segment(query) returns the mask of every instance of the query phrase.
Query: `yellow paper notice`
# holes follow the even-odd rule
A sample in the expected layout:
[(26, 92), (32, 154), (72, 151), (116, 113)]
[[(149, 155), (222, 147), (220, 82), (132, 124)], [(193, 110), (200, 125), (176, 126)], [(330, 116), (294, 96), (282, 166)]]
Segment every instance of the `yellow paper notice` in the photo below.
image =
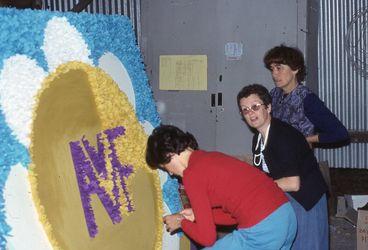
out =
[(159, 82), (159, 90), (207, 90), (207, 55), (160, 55)]

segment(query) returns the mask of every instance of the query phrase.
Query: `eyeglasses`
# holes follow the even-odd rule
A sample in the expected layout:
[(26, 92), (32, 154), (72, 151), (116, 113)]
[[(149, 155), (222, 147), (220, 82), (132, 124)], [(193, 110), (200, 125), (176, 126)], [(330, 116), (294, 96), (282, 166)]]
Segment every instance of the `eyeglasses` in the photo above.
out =
[(256, 103), (258, 104), (255, 104), (250, 107), (246, 107), (242, 108), (240, 112), (241, 114), (246, 115), (250, 113), (250, 111), (254, 111), (252, 112), (258, 111), (261, 107), (262, 105), (266, 105), (264, 104)]

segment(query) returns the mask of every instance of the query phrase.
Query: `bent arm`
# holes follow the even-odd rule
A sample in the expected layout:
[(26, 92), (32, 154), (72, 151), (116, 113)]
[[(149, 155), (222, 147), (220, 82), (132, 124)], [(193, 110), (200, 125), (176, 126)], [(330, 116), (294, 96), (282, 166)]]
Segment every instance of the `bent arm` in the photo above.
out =
[(237, 224), (236, 220), (229, 214), (224, 212), (221, 208), (215, 208), (212, 210), (213, 214), (214, 221), (216, 225), (233, 225)]
[(198, 243), (204, 246), (211, 246), (215, 243), (216, 239), (216, 227), (213, 218), (211, 203), (208, 196), (206, 183), (201, 175), (196, 172), (189, 172), (184, 176), (183, 181), (187, 195), (190, 201), (192, 208), (194, 222), (187, 219), (181, 220), (181, 225), (184, 232), (192, 239)]
[(332, 143), (341, 142), (349, 139), (349, 135), (347, 130), (341, 122), (325, 105), (316, 95), (312, 93), (307, 96), (304, 100), (304, 106), (305, 114), (315, 127), (315, 130), (318, 134), (310, 136), (306, 138), (309, 143)]
[(300, 187), (300, 177), (298, 176), (292, 176), (288, 177), (283, 177), (273, 181), (285, 192), (295, 192), (299, 191)]

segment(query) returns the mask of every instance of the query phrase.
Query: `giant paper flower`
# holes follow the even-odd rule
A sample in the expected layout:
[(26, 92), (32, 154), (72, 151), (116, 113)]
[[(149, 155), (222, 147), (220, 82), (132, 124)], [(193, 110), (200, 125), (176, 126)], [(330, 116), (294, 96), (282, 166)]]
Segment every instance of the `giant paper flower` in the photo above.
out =
[[(38, 249), (50, 249), (50, 244), (44, 233), (43, 229), (48, 230), (47, 225), (42, 228), (37, 215), (34, 203), (29, 194), (31, 188), (27, 178), (28, 152), (31, 142), (32, 123), (38, 117), (33, 112), (33, 108), (43, 102), (37, 94), (50, 87), (60, 76), (76, 69), (91, 75), (96, 75), (100, 76), (106, 74), (116, 83), (125, 94), (116, 97), (128, 100), (135, 113), (130, 119), (137, 119), (148, 135), (160, 122), (155, 107), (140, 58), (139, 51), (135, 45), (129, 21), (123, 17), (66, 13), (68, 14), (24, 10), (0, 9), (0, 111), (0, 132), (2, 140), (0, 146), (0, 194), (0, 208), (3, 201), (6, 209), (0, 211), (0, 248), (7, 244), (9, 248), (26, 248), (30, 245), (38, 246)], [(177, 183), (160, 172), (161, 187), (163, 191), (164, 207), (166, 213), (178, 211)], [(164, 246), (173, 249), (178, 248), (178, 240), (164, 233)], [(102, 112), (110, 106), (103, 99), (103, 95), (95, 95), (104, 103), (99, 106), (97, 99), (97, 108)], [(107, 82), (106, 85), (96, 83), (95, 88), (110, 86), (110, 80), (101, 80)], [(96, 66), (104, 71), (95, 71)], [(103, 119), (108, 121), (111, 115)], [(36, 229), (29, 232), (29, 228)]]

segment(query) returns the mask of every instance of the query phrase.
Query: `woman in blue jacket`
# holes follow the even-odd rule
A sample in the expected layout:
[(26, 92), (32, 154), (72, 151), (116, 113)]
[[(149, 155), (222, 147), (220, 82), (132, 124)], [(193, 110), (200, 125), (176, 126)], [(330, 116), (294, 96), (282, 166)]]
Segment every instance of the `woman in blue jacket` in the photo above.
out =
[(304, 135), (311, 146), (315, 143), (328, 144), (338, 144), (346, 142), (349, 140), (348, 132), (342, 123), (338, 119), (311, 90), (301, 83), (305, 80), (306, 69), (302, 52), (296, 48), (280, 45), (269, 50), (264, 57), (264, 63), (266, 68), (270, 70), (273, 80), (275, 84), (275, 88), (270, 91), (272, 98), (272, 116), (281, 120), (291, 125), (298, 130)]

